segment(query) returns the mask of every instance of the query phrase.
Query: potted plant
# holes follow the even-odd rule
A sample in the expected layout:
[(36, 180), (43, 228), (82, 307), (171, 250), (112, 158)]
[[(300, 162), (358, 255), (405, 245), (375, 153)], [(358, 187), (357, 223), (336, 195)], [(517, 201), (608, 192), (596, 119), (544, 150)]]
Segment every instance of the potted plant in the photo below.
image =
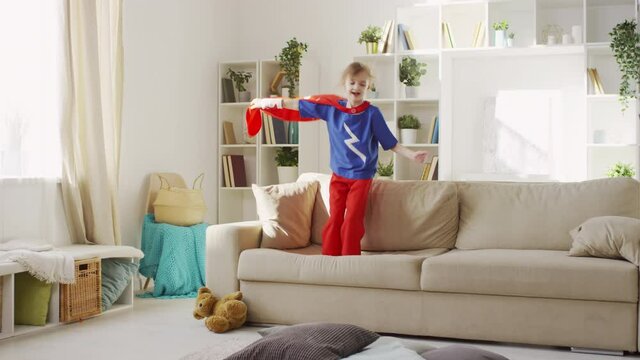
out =
[(413, 57), (403, 57), (401, 62), (399, 65), (399, 78), (400, 82), (406, 86), (405, 92), (406, 98), (412, 98), (416, 97), (417, 88), (420, 84), (419, 78), (427, 73), (427, 69), (426, 71), (427, 64), (419, 62)]
[(631, 165), (619, 162), (613, 166), (613, 167), (608, 170), (607, 175), (609, 177), (631, 177), (635, 176), (635, 171)]
[(508, 34), (507, 43), (507, 47), (511, 48), (513, 45), (514, 41), (515, 33), (511, 32)]
[(637, 86), (640, 86), (640, 35), (637, 31), (637, 22), (627, 20), (622, 23), (617, 24), (609, 34), (611, 38), (610, 46), (614, 54), (614, 56), (622, 74), (619, 90), (619, 100), (622, 106), (623, 111), (628, 108), (628, 100), (636, 97), (635, 91)]
[(369, 25), (366, 29), (361, 32), (358, 42), (359, 44), (366, 43), (366, 50), (367, 54), (378, 54), (378, 44), (382, 37), (382, 30), (379, 26)]
[(275, 59), (279, 64), (281, 70), (285, 72), (285, 77), (288, 83), (289, 89), (289, 94), (292, 98), (296, 96), (296, 88), (299, 80), (301, 61), (303, 54), (307, 52), (308, 46), (306, 43), (300, 42), (299, 43), (295, 37), (288, 41), (286, 46), (281, 50), (280, 54), (275, 57)]
[(285, 183), (296, 182), (298, 175), (298, 149), (291, 147), (282, 147), (276, 149), (276, 154), (275, 158), (277, 169), (279, 183)]
[(497, 47), (501, 48), (505, 47), (506, 43), (506, 32), (509, 28), (509, 23), (505, 20), (503, 20), (498, 22), (494, 22), (492, 26), (495, 32), (494, 39), (494, 46)]
[(246, 89), (245, 85), (252, 77), (252, 73), (247, 71), (237, 71), (237, 72), (230, 68), (227, 73), (230, 77), (235, 85), (237, 91), (239, 95), (239, 102), (247, 102), (251, 101), (251, 92)]
[(376, 171), (377, 173), (377, 178), (380, 179), (389, 179), (393, 176), (394, 170), (393, 157), (388, 164), (384, 164), (379, 161), (378, 162), (378, 166)]
[(416, 116), (411, 114), (407, 114), (399, 117), (398, 122), (398, 127), (400, 128), (401, 136), (401, 140), (403, 144), (415, 144), (418, 130), (421, 126), (420, 122)]

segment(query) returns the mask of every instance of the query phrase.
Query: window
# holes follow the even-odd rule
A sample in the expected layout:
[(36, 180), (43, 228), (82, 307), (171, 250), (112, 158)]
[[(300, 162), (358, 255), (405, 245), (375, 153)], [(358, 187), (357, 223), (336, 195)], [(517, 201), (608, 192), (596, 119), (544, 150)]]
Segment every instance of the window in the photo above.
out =
[(60, 140), (60, 126), (62, 115), (63, 89), (63, 17), (61, 1), (17, 0), (15, 1), (0, 1), (0, 178), (60, 178), (62, 163)]

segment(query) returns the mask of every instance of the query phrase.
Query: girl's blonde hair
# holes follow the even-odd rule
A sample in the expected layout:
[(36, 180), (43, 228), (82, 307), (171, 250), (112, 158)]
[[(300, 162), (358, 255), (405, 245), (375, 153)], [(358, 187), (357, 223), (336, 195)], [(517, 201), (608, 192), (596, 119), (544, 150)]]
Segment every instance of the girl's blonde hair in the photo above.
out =
[(353, 62), (347, 66), (343, 72), (341, 78), (341, 86), (345, 82), (348, 77), (352, 77), (357, 75), (363, 72), (365, 72), (371, 82), (373, 81), (374, 77), (370, 69), (367, 65), (360, 62)]

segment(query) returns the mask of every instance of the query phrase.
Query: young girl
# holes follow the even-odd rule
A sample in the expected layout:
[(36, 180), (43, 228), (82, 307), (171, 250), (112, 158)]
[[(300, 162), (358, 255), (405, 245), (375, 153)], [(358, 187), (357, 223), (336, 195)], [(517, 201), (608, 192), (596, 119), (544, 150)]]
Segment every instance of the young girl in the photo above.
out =
[(424, 151), (413, 151), (401, 145), (388, 128), (381, 112), (377, 107), (364, 100), (365, 91), (369, 88), (372, 78), (371, 70), (363, 63), (355, 62), (347, 66), (342, 75), (346, 98), (342, 98), (332, 95), (321, 95), (299, 99), (254, 99), (247, 113), (247, 120), (250, 135), (255, 135), (260, 127), (260, 109), (282, 120), (303, 121), (321, 119), (327, 122), (331, 150), (330, 165), (333, 172), (330, 184), (330, 217), (323, 230), (322, 251), (323, 255), (360, 255), (360, 242), (365, 232), (364, 219), (368, 195), (372, 180), (376, 172), (378, 156), (378, 143), (385, 150), (391, 150), (419, 163), (423, 163), (429, 154)]

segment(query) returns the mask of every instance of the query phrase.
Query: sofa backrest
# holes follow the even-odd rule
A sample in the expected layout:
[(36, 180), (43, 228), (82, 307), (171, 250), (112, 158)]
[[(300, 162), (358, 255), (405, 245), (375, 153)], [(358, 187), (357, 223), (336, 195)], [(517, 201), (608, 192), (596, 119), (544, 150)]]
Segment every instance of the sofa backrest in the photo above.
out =
[(610, 215), (640, 218), (640, 182), (629, 178), (611, 178), (572, 183), (511, 183), (461, 182), (457, 183), (458, 195), (460, 203), (460, 220), (456, 247), (462, 249), (521, 249), (568, 250), (573, 242), (568, 232), (592, 217)]

